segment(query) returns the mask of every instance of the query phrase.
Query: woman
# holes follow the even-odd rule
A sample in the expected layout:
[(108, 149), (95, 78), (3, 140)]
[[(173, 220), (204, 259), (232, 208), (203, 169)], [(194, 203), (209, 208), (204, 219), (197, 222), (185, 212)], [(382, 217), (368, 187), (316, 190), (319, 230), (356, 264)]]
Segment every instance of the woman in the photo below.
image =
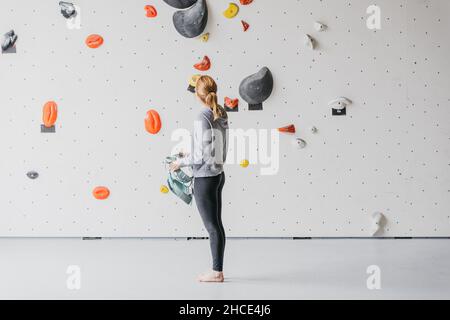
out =
[(195, 123), (194, 130), (193, 149), (191, 153), (172, 163), (170, 169), (175, 171), (184, 166), (192, 166), (194, 177), (194, 196), (196, 204), (206, 229), (209, 234), (210, 244), (213, 262), (212, 271), (199, 276), (198, 280), (202, 282), (224, 282), (223, 263), (225, 244), (225, 233), (221, 218), (222, 200), (222, 191), (225, 181), (225, 176), (223, 170), (223, 165), (226, 159), (228, 134), (228, 120), (226, 112), (222, 106), (218, 105), (217, 96), (217, 86), (214, 80), (208, 76), (200, 76), (196, 83), (196, 95), (202, 103), (204, 108), (199, 114)]

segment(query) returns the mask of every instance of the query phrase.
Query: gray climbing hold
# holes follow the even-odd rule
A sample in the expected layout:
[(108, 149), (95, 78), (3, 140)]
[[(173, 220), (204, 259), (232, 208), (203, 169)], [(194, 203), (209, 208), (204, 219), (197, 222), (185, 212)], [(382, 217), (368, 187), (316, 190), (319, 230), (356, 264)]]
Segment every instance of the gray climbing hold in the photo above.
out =
[(198, 1), (196, 0), (162, 0), (170, 6), (179, 9), (186, 9), (190, 7), (196, 3)]
[(76, 15), (76, 9), (73, 3), (61, 1), (59, 3), (61, 13), (64, 17), (68, 19)]
[(301, 149), (305, 148), (307, 143), (306, 142), (306, 141), (300, 138), (295, 138), (292, 143), (293, 143), (293, 146), (299, 149)]
[(1, 43), (1, 46), (2, 52), (8, 51), (10, 49), (14, 46), (16, 41), (18, 37), (15, 33), (14, 30), (10, 30), (9, 32), (5, 33), (3, 39)]
[(176, 29), (181, 35), (187, 38), (192, 38), (201, 35), (205, 28), (207, 23), (208, 17), (208, 11), (206, 3), (206, 0), (197, 0), (196, 4), (186, 10), (175, 12), (173, 16), (173, 22)]
[(50, 127), (46, 127), (45, 125), (41, 125), (41, 133), (55, 133), (55, 127), (54, 125)]
[(263, 67), (261, 70), (256, 73), (245, 78), (241, 83), (239, 87), (239, 93), (242, 98), (247, 102), (250, 110), (262, 110), (263, 108), (262, 103), (271, 95), (273, 88), (273, 79), (271, 71), (267, 67)]
[(313, 125), (310, 129), (311, 133), (313, 133), (314, 134), (318, 132), (318, 129), (314, 126)]
[(35, 180), (34, 179), (38, 178), (39, 175), (38, 172), (34, 171), (29, 171), (29, 173), (28, 171), (26, 175), (28, 176), (28, 178)]

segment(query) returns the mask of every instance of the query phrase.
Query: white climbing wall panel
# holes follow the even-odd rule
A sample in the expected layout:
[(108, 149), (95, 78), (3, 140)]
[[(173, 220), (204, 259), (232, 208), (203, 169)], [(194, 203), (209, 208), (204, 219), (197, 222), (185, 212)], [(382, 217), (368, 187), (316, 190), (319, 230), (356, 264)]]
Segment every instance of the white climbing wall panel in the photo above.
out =
[[(60, 13), (57, 0), (1, 0), (0, 5), (0, 34), (13, 29), (19, 35), (15, 53), (0, 54), (0, 151), (0, 236), (201, 236), (205, 234), (194, 206), (187, 206), (172, 195), (159, 193), (160, 185), (166, 182), (162, 159), (172, 150), (171, 134), (177, 127), (190, 128), (199, 106), (187, 88), (188, 78), (197, 71), (191, 66), (205, 55), (211, 57), (212, 67), (208, 73), (218, 80), (221, 102), (224, 96), (237, 97), (240, 80), (264, 66), (271, 68), (275, 83), (273, 94), (264, 104), (264, 111), (249, 111), (241, 99), (239, 112), (230, 114), (231, 128), (268, 129), (295, 124), (298, 136), (307, 142), (306, 148), (298, 150), (292, 147), (293, 136), (280, 133), (279, 170), (276, 175), (261, 175), (258, 164), (244, 169), (237, 165), (227, 165), (223, 215), (228, 236), (322, 236), (327, 237), (368, 236), (373, 212), (381, 212), (387, 219), (381, 236), (450, 236), (450, 40), (450, 2), (446, 0), (377, 0), (381, 15), (381, 30), (369, 30), (366, 25), (368, 0), (255, 0), (250, 6), (241, 6), (237, 18), (227, 20), (222, 14), (230, 0), (209, 0), (208, 42), (182, 38), (172, 26), (173, 9), (160, 0), (74, 0), (81, 9), (79, 29), (69, 29)], [(42, 106), (50, 100), (57, 102), (59, 111), (55, 133), (41, 133)], [(164, 126), (158, 135), (150, 135), (144, 129), (144, 118), (148, 109), (158, 109)], [(353, 101), (345, 116), (332, 116), (327, 102), (342, 95)], [(99, 49), (90, 49), (83, 43), (88, 34), (101, 34), (105, 41)], [(92, 197), (92, 189), (99, 185), (108, 186), (112, 193), (108, 200), (100, 201)], [(305, 33), (317, 40), (317, 50), (307, 49), (303, 43)], [(153, 4), (159, 12), (156, 18), (146, 18), (144, 7)], [(313, 28), (316, 20), (328, 25), (327, 31), (318, 32)], [(32, 180), (25, 175), (30, 169), (39, 172), (39, 178)], [(242, 32), (241, 19), (251, 24), (247, 32)], [(319, 129), (315, 135), (309, 131), (312, 125)]]

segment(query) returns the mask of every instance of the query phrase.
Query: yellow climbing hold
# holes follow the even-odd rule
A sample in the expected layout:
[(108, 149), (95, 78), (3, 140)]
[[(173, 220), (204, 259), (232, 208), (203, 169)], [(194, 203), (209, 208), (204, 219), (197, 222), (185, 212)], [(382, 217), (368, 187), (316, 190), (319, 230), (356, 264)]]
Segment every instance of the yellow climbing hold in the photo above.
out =
[(196, 74), (194, 75), (189, 79), (189, 83), (188, 90), (189, 91), (193, 93), (195, 93), (195, 90), (197, 81), (201, 75), (200, 74)]
[(237, 4), (233, 3), (229, 3), (229, 5), (228, 7), (223, 13), (224, 16), (229, 19), (233, 18), (237, 15), (239, 11), (239, 7)]
[(169, 192), (169, 190), (167, 186), (163, 185), (161, 185), (160, 190), (161, 193), (165, 193), (164, 194)]
[(244, 168), (248, 167), (249, 163), (250, 162), (246, 159), (245, 159), (240, 162), (240, 166)]
[(202, 75), (198, 74), (196, 74), (192, 76), (189, 81), (189, 85), (193, 86), (194, 88), (196, 85), (196, 83), (199, 78)]
[(202, 42), (207, 42), (209, 39), (209, 35), (210, 35), (208, 31), (207, 33), (204, 33), (203, 36), (202, 34), (200, 38)]

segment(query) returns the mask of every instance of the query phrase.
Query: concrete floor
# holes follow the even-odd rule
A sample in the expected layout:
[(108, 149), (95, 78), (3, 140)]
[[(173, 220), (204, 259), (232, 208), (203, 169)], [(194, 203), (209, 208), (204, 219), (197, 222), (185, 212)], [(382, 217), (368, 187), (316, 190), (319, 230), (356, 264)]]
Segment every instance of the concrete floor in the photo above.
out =
[[(2, 238), (0, 242), (0, 299), (336, 299), (450, 299), (450, 239), (416, 239), (410, 240), (372, 239), (324, 239), (302, 240), (276, 239), (228, 239), (225, 264), (226, 282), (222, 284), (202, 284), (195, 281), (196, 273), (207, 269), (210, 263), (208, 240), (160, 239), (108, 239), (83, 241), (79, 239), (12, 239)], [(369, 276), (366, 272), (369, 265), (377, 265), (381, 272), (381, 289), (369, 290), (365, 282)], [(80, 290), (67, 289), (67, 268), (72, 264), (80, 267)]]

